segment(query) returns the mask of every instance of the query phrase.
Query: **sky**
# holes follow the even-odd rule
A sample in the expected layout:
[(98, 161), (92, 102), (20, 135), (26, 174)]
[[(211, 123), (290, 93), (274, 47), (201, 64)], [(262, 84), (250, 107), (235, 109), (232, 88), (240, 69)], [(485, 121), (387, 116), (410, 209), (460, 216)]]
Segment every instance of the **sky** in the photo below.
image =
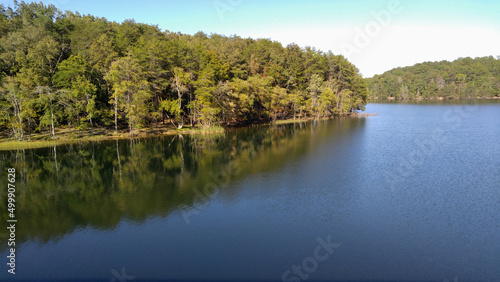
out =
[[(284, 1), (246, 0), (99, 0), (45, 0), (43, 4), (53, 4), (62, 11), (70, 10), (105, 18), (111, 21), (121, 22), (126, 19), (133, 19), (138, 22), (156, 25), (163, 30), (192, 34), (201, 31), (210, 34), (237, 35), (244, 38), (267, 38), (280, 42), (284, 45), (295, 43), (302, 47), (309, 46), (326, 52), (330, 50), (335, 54), (341, 54), (358, 67), (363, 77), (370, 77), (397, 67), (407, 66), (427, 61), (455, 60), (460, 57), (500, 56), (500, 1), (443, 0), (438, 1), (378, 0), (325, 0), (307, 1), (288, 0)], [(3, 1), (7, 5), (12, 5), (13, 0)]]

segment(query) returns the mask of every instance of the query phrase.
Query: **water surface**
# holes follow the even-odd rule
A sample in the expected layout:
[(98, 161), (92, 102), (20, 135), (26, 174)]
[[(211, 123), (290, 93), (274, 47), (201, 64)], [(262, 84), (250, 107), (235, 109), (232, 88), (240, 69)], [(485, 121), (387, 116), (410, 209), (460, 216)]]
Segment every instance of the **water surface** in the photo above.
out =
[[(0, 279), (37, 279), (54, 280), (91, 279), (120, 281), (121, 275), (138, 280), (153, 279), (210, 280), (281, 280), (285, 278), (316, 280), (454, 280), (499, 280), (500, 273), (500, 103), (446, 103), (419, 104), (369, 104), (366, 111), (379, 113), (374, 116), (238, 129), (220, 135), (175, 136), (76, 144), (41, 149), (0, 152), (1, 168), (13, 166), (17, 171), (17, 263), (15, 276), (8, 274), (5, 264)], [(315, 251), (321, 240), (336, 243), (332, 254), (321, 248), (322, 261), (315, 259)], [(0, 255), (6, 263), (7, 247), (3, 236)], [(301, 273), (294, 271), (294, 265), (302, 267)], [(7, 222), (6, 214), (2, 213), (1, 222)], [(1, 190), (0, 197), (6, 199), (6, 191)], [(3, 199), (0, 209), (7, 209)]]

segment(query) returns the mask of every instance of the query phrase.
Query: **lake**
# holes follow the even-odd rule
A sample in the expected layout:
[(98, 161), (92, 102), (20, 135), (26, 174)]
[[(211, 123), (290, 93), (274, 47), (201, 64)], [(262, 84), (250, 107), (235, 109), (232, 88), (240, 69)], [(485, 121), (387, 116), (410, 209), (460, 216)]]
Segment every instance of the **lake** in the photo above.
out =
[[(7, 230), (1, 235), (1, 254), (4, 267), (0, 279), (89, 280), (118, 281), (157, 279), (190, 280), (272, 280), (283, 281), (328, 280), (426, 280), (437, 281), (500, 280), (500, 102), (480, 102), (375, 103), (367, 105), (367, 111), (378, 115), (277, 125), (263, 125), (230, 130), (224, 134), (161, 137), (64, 145), (50, 148), (1, 152), (2, 182), (6, 185), (8, 167), (16, 167), (16, 275), (7, 274)], [(7, 221), (7, 188), (0, 190), (2, 223)]]

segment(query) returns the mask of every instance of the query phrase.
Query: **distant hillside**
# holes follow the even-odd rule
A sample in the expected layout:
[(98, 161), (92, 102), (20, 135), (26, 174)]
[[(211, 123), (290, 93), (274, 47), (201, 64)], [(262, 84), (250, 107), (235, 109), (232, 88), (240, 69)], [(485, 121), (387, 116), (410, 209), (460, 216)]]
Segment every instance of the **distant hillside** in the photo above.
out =
[(366, 79), (370, 99), (399, 99), (403, 100), (408, 99), (464, 99), (500, 97), (500, 59), (491, 57), (482, 57), (473, 59), (468, 57), (458, 59), (452, 62), (447, 61), (435, 62), (427, 62), (408, 67), (398, 68), (388, 71), (380, 75), (376, 75), (372, 78)]

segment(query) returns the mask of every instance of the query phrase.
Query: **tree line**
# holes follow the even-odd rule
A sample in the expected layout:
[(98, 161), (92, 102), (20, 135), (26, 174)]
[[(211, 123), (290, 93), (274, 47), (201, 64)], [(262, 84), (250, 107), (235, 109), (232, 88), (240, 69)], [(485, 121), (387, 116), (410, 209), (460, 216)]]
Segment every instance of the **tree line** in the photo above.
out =
[(381, 75), (376, 75), (372, 78), (366, 79), (370, 98), (389, 99), (399, 99), (403, 100), (412, 99), (430, 99), (434, 98), (457, 99), (491, 98), (500, 96), (500, 57), (495, 58), (491, 56), (488, 57), (468, 58), (460, 58), (452, 62), (447, 61), (433, 62), (427, 62), (407, 67), (397, 68), (386, 72)]
[(164, 31), (157, 26), (144, 24), (129, 20), (119, 23), (102, 18), (70, 11), (62, 12), (52, 5), (14, 1), (13, 7), (0, 6), (0, 128), (19, 140), (29, 138), (32, 132), (46, 130), (55, 138), (55, 127), (63, 125), (92, 131), (95, 126), (118, 129), (128, 128), (132, 134), (136, 128), (152, 127), (167, 122), (180, 129), (186, 124), (198, 126), (246, 124), (296, 117), (319, 117), (348, 114), (356, 110), (363, 110), (368, 94), (365, 82), (357, 68), (342, 56), (292, 44), (283, 47), (280, 43), (267, 39), (252, 39), (199, 32), (193, 35)]

